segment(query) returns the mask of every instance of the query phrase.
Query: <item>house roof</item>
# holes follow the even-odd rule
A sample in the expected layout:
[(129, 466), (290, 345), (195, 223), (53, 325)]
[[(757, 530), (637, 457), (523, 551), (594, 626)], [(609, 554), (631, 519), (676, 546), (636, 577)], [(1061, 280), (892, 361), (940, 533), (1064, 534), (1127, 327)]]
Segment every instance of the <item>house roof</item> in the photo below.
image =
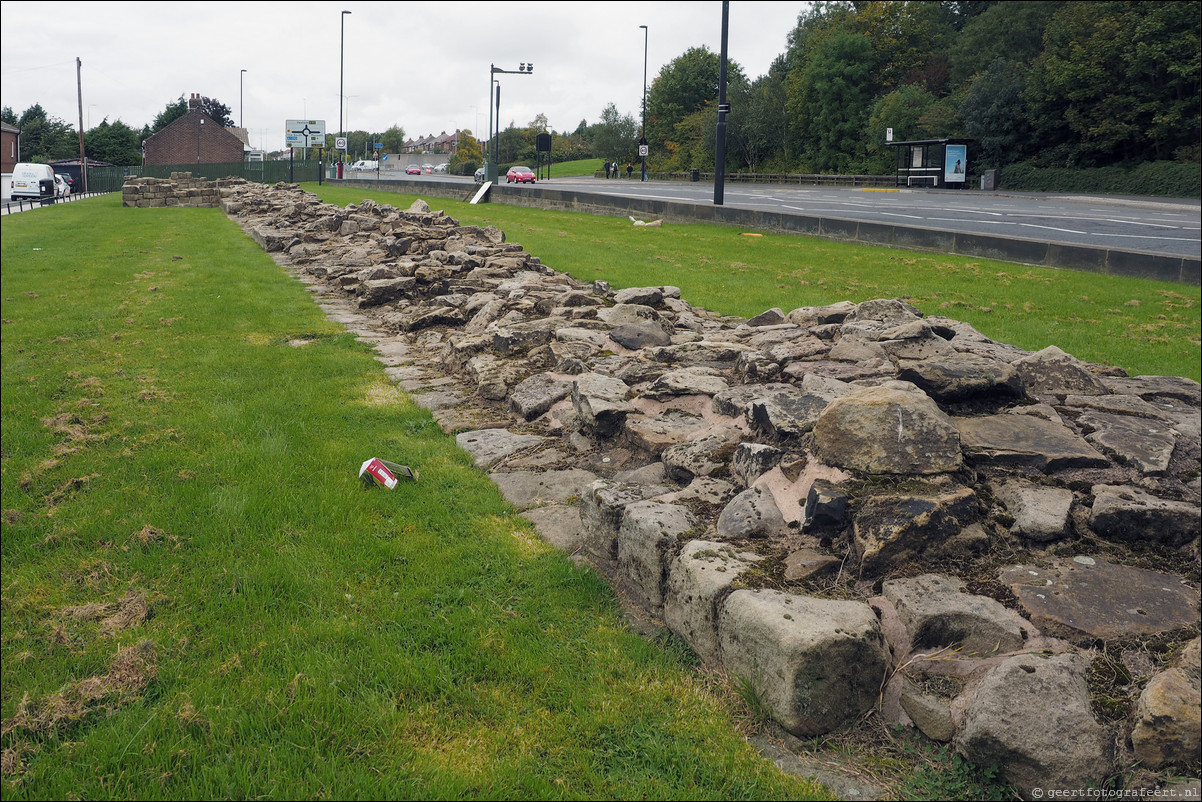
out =
[(245, 146), (246, 142), (239, 137), (235, 132), (237, 129), (223, 127), (209, 115), (194, 108), (150, 136), (144, 142), (142, 146), (158, 137), (165, 131), (182, 124), (186, 121), (188, 125), (195, 125), (190, 121), (193, 116), (198, 114), (216, 129), (223, 132), (236, 139)]

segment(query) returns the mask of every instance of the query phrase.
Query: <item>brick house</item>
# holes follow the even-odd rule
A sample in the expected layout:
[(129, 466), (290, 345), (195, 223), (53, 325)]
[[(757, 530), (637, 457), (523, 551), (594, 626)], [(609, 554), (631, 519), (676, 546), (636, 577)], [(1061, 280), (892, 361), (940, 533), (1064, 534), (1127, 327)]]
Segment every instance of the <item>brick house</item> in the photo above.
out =
[(143, 143), (143, 164), (148, 165), (175, 165), (231, 163), (243, 162), (245, 143), (229, 129), (223, 127), (199, 109), (201, 95), (193, 94), (189, 100), (189, 109), (187, 113), (148, 138)]
[(410, 139), (404, 143), (403, 152), (408, 153), (456, 153), (461, 130), (457, 129), (454, 133), (449, 135), (444, 130), (439, 136), (427, 135), (416, 140)]

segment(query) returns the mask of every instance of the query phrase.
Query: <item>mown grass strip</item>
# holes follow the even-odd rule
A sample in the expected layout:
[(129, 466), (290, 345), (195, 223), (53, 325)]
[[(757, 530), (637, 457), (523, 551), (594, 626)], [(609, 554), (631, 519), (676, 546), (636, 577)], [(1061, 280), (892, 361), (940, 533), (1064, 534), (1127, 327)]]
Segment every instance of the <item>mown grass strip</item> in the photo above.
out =
[[(604, 279), (614, 286), (679, 285), (688, 302), (724, 314), (751, 317), (776, 306), (787, 312), (798, 307), (877, 298), (903, 298), (928, 314), (963, 320), (993, 339), (1034, 351), (1054, 345), (1086, 361), (1121, 367), (1133, 375), (1170, 375), (1202, 380), (1202, 295), (1198, 287), (947, 255), (931, 254), (768, 233), (761, 237), (744, 237), (738, 229), (707, 224), (671, 225), (657, 228), (633, 227), (628, 219), (538, 210), (501, 204), (474, 205), (440, 198), (426, 198), (428, 203), (467, 224), (494, 224), (549, 266), (586, 281)], [(311, 184), (305, 186), (325, 200), (342, 206), (368, 197), (406, 209), (419, 195)]]
[[(685, 648), (645, 641), (625, 628), (608, 586), (542, 542), (427, 414), (391, 385), (365, 345), (324, 319), (308, 295), (216, 209), (122, 209), (116, 195), (4, 218), (0, 280), (3, 306), (0, 643), (4, 797), (9, 798), (549, 798), (798, 799), (819, 792), (760, 759), (736, 732), (742, 716), (724, 685), (695, 671)], [(372, 455), (418, 467), (422, 479), (389, 492), (362, 487), (358, 465)]]

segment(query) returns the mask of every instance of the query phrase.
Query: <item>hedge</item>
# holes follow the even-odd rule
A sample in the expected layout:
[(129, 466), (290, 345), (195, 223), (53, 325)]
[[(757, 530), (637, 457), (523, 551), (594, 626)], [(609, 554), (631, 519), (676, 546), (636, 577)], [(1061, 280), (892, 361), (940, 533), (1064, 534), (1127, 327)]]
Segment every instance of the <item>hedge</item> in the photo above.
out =
[(999, 186), (1007, 190), (1045, 192), (1062, 192), (1202, 199), (1202, 175), (1197, 164), (1160, 161), (1142, 163), (1134, 167), (1111, 166), (1099, 168), (1055, 168), (1039, 167), (1026, 163), (1010, 165), (1001, 170)]

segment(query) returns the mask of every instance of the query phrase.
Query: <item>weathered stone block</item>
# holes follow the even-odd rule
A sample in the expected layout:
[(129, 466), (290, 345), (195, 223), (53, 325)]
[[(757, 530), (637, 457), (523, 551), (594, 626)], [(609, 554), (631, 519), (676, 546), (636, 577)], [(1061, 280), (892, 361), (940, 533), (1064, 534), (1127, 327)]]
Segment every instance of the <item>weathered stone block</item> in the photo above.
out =
[(618, 533), (618, 572), (620, 585), (630, 598), (656, 616), (663, 614), (664, 590), (669, 564), (675, 553), (678, 538), (696, 528), (698, 522), (686, 508), (657, 501), (643, 501), (627, 505)]
[(718, 618), (718, 632), (723, 665), (727, 672), (753, 687), (778, 723), (791, 733), (803, 737), (818, 736), (850, 725), (876, 704), (891, 658), (874, 611), (865, 603), (811, 598), (772, 591), (737, 590), (725, 600)]
[(958, 750), (974, 764), (998, 767), (1003, 778), (1019, 787), (1026, 799), (1035, 798), (1033, 790), (1098, 787), (1112, 770), (1112, 735), (1093, 715), (1086, 681), (1087, 659), (1074, 653), (1049, 657), (1033, 654), (1011, 657), (987, 672), (964, 713), (964, 725), (954, 742)]

